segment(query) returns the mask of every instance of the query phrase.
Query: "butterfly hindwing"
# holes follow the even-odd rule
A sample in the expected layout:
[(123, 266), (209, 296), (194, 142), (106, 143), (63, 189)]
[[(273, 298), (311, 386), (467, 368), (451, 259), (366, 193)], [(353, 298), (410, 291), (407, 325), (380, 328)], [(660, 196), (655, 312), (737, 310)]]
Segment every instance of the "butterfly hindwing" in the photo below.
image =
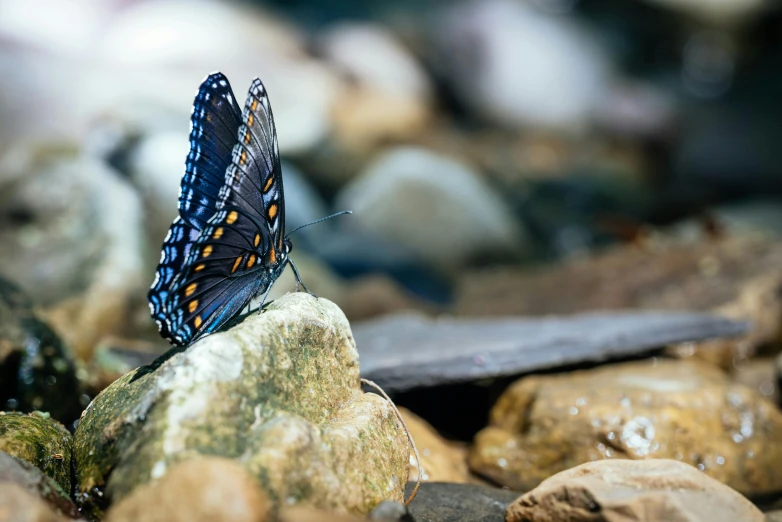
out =
[(241, 113), (227, 78), (221, 73), (212, 73), (202, 83), (194, 101), (191, 117), (190, 149), (186, 162), (186, 170), (181, 183), (179, 202), (180, 217), (199, 231), (216, 210), (219, 192), (223, 185), (226, 169), (231, 163), (231, 153), (236, 140), (236, 134), (241, 122)]

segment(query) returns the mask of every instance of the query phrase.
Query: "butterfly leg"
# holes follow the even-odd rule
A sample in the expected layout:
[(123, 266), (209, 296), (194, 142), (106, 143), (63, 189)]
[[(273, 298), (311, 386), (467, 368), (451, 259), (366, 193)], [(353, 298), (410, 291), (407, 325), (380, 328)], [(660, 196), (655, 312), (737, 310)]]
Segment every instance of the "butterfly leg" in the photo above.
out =
[(296, 291), (298, 291), (298, 285), (301, 284), (305, 291), (309, 294), (316, 298), (317, 298), (317, 295), (310, 291), (303, 282), (294, 263), (289, 257), (287, 261), (290, 265), (294, 273), (296, 280)]
[(275, 281), (272, 281), (269, 285), (269, 286), (265, 293), (258, 309), (258, 314), (260, 315), (263, 311), (263, 307), (270, 292), (273, 286)]

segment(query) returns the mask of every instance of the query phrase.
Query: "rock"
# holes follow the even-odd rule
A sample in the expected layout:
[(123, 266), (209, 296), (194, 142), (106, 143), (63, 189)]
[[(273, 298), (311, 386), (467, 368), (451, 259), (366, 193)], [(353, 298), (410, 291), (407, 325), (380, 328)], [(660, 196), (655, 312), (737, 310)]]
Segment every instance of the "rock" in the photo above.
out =
[(383, 501), (371, 512), (367, 518), (372, 521), (387, 522), (415, 522), (413, 519), (404, 503), (393, 501)]
[[(9, 519), (0, 515), (1, 520), (39, 520), (28, 513), (47, 513), (52, 512), (70, 519), (80, 518), (80, 512), (69, 496), (68, 492), (62, 489), (60, 485), (29, 462), (12, 456), (0, 450), (0, 507), (0, 514), (3, 508), (9, 509), (13, 514)], [(16, 494), (12, 496), (18, 504), (12, 504), (12, 497), (6, 495), (12, 491)]]
[(570, 132), (588, 127), (593, 108), (598, 105), (611, 80), (610, 63), (595, 39), (570, 19), (546, 14), (531, 4), (500, 0), (474, 1), (454, 5), (444, 14), (435, 38), (436, 62), (459, 99), (480, 116), (494, 123), (514, 128), (541, 127)]
[(400, 499), (408, 474), (409, 450), (407, 438), (390, 405), (378, 396), (360, 391), (358, 357), (348, 323), (338, 308), (324, 298), (316, 300), (303, 292), (284, 296), (269, 305), (263, 314), (251, 314), (244, 322), (225, 332), (214, 334), (171, 356), (153, 373), (134, 372), (126, 375), (104, 390), (85, 411), (74, 438), (77, 500), (90, 512), (97, 513), (106, 506), (106, 496), (115, 502), (124, 500), (136, 487), (163, 476), (174, 463), (205, 454), (237, 459), (261, 485), (273, 501), (284, 504), (306, 504), (334, 511), (366, 513), (384, 499)]
[[(415, 499), (408, 508), (413, 519), (418, 522), (466, 521), (475, 522), (488, 522), (503, 521), (505, 512), (509, 504), (519, 496), (519, 492), (514, 492), (503, 489), (475, 485), (429, 482), (421, 483), (421, 487)], [(408, 483), (407, 494), (411, 491), (413, 483)]]
[(765, 521), (768, 522), (782, 522), (782, 510), (773, 510), (775, 511), (766, 512), (765, 515)]
[(603, 252), (570, 260), (553, 267), (530, 271), (508, 268), (465, 274), (457, 294), (457, 314), (470, 316), (571, 314), (588, 311), (626, 309), (709, 311), (725, 317), (751, 322), (752, 327), (746, 336), (701, 344), (694, 353), (727, 367), (732, 366), (734, 358), (751, 356), (759, 346), (773, 342), (782, 337), (782, 301), (779, 290), (782, 285), (782, 247), (776, 239), (753, 235), (735, 235), (719, 240), (703, 239), (693, 242), (654, 237), (644, 244), (614, 247)]
[(702, 362), (657, 359), (653, 361), (614, 365), (575, 373), (525, 377), (511, 385), (492, 408), (490, 425), (476, 436), (469, 458), (471, 470), (522, 492), (531, 489), (555, 473), (588, 461), (616, 458), (634, 459), (669, 458), (696, 466), (707, 475), (747, 495), (758, 495), (781, 490), (782, 478), (775, 463), (782, 459), (782, 414), (773, 404), (750, 389), (732, 382), (719, 369)]
[(18, 287), (0, 277), (0, 408), (27, 412), (35, 410), (46, 411), (59, 421), (69, 424), (79, 417), (82, 407), (79, 401), (81, 386), (77, 378), (76, 365), (70, 352), (57, 335), (45, 322), (39, 319), (33, 309), (32, 301)]
[(563, 317), (487, 319), (448, 318), (428, 319), (414, 314), (400, 314), (355, 324), (353, 331), (361, 356), (363, 377), (375, 381), (388, 391), (400, 391), (418, 387), (432, 387), (449, 383), (467, 382), (492, 377), (505, 376), (587, 362), (605, 361), (612, 358), (634, 356), (650, 352), (669, 343), (739, 335), (746, 331), (746, 325), (710, 315), (676, 312), (606, 312)]
[(752, 389), (760, 395), (765, 397), (776, 404), (780, 404), (781, 398), (775, 372), (775, 362), (773, 358), (767, 357), (748, 359), (737, 364), (732, 375), (734, 381)]
[[(457, 443), (445, 440), (423, 419), (409, 410), (401, 407), (399, 409), (418, 449), (424, 473), (421, 477), (421, 481), (467, 483), (471, 480), (466, 460), (467, 456), (466, 448)], [(409, 481), (416, 481), (419, 475), (419, 469), (414, 455), (411, 451)]]
[(0, 412), (0, 450), (5, 452), (12, 456), (26, 461), (34, 465), (49, 477), (53, 479), (65, 491), (71, 491), (71, 452), (72, 438), (69, 432), (60, 424), (52, 420), (46, 415), (38, 412), (27, 415), (18, 413)]
[(4, 484), (0, 491), (0, 516), (4, 521), (23, 522), (61, 522), (72, 519), (59, 515), (44, 502), (26, 491), (20, 486), (13, 484)]
[(185, 522), (216, 521), (258, 522), (268, 521), (272, 505), (269, 499), (261, 490), (253, 477), (238, 462), (218, 457), (199, 457), (175, 465), (158, 481), (138, 487), (129, 495), (110, 509), (105, 520), (109, 522), (133, 522), (141, 520), (152, 522), (180, 521)]
[(359, 177), (344, 188), (337, 198), (336, 207), (352, 209), (355, 215), (345, 226), (359, 229), (398, 244), (442, 270), (453, 270), (472, 260), (510, 253), (519, 254), (524, 244), (524, 232), (500, 197), (470, 168), (452, 159), (420, 148), (400, 147), (388, 151), (367, 168)]
[(79, 358), (88, 359), (96, 342), (101, 336), (117, 332), (128, 326), (127, 306), (132, 296), (145, 293), (148, 283), (141, 257), (143, 238), (141, 223), (142, 211), (138, 197), (131, 187), (102, 163), (73, 151), (30, 147), (16, 150), (0, 167), (0, 257), (0, 265), (4, 267), (4, 274), (28, 292), (36, 302), (46, 303), (48, 307), (47, 319)]
[(381, 274), (375, 274), (355, 278), (346, 283), (344, 291), (341, 296), (335, 299), (350, 321), (363, 320), (405, 311), (417, 311), (433, 313), (439, 309), (436, 305), (421, 299), (413, 295), (388, 276)]
[(278, 522), (360, 522), (366, 519), (349, 515), (332, 513), (301, 506), (281, 508), (279, 516)]
[(343, 23), (332, 27), (320, 37), (318, 52), (350, 80), (350, 87), (344, 90), (333, 112), (336, 139), (348, 148), (359, 149), (370, 148), (385, 140), (400, 140), (416, 134), (424, 128), (431, 117), (429, 106), (432, 88), (425, 73), (420, 65), (391, 33), (376, 25), (363, 23)]
[(740, 27), (754, 18), (764, 12), (764, 4), (761, 0), (733, 1), (721, 2), (717, 4), (702, 0), (647, 0), (651, 5), (663, 7), (675, 12), (685, 14), (696, 19), (701, 24), (705, 23), (709, 26), (736, 26)]
[(522, 496), (509, 506), (505, 520), (509, 522), (551, 522), (565, 520), (576, 522), (623, 522), (690, 521), (731, 522), (735, 521), (764, 522), (764, 517), (760, 510), (737, 492), (684, 463), (668, 459), (655, 459), (637, 461), (619, 460), (591, 462), (559, 473), (546, 480), (533, 490)]

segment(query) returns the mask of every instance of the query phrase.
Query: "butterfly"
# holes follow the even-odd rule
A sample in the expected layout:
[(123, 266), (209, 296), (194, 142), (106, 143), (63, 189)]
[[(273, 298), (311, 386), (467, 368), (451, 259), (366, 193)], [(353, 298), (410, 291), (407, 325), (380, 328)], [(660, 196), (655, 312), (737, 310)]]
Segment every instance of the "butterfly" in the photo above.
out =
[(243, 109), (239, 108), (227, 78), (219, 72), (208, 75), (198, 89), (191, 115), (190, 148), (180, 189), (178, 217), (174, 220), (163, 243), (155, 278), (148, 293), (149, 308), (161, 335), (174, 345), (185, 346), (218, 330), (235, 317), (257, 296), (263, 295), (262, 305), (272, 286), (289, 263), (298, 282), (307, 290), (289, 256), (293, 246), (285, 234), (285, 203), (276, 129), (267, 93), (262, 82), (256, 77), (251, 84)]

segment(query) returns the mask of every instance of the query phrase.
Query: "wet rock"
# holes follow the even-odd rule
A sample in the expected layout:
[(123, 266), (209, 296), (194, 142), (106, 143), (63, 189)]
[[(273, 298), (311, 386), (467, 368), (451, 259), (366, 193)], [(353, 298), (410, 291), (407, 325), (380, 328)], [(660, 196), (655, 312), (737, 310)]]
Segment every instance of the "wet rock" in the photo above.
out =
[(18, 413), (0, 412), (0, 450), (5, 452), (12, 456), (26, 461), (34, 465), (49, 477), (56, 481), (64, 491), (71, 491), (71, 452), (72, 438), (69, 432), (60, 424), (52, 420), (46, 415), (38, 412), (27, 415)]
[(325, 298), (315, 299), (303, 292), (284, 296), (269, 305), (263, 314), (253, 314), (231, 330), (210, 336), (169, 358), (154, 373), (129, 373), (102, 392), (85, 412), (75, 434), (74, 447), (78, 500), (93, 513), (106, 506), (106, 496), (117, 502), (127, 497), (133, 489), (164, 475), (174, 463), (205, 454), (237, 459), (261, 485), (273, 501), (286, 504), (301, 503), (336, 511), (367, 513), (383, 499), (400, 499), (407, 474), (409, 449), (407, 439), (390, 405), (378, 396), (360, 390), (358, 357), (349, 325), (339, 309)]
[[(466, 521), (477, 522), (492, 522), (503, 521), (507, 506), (518, 497), (519, 493), (504, 489), (473, 485), (446, 483), (428, 482), (423, 483), (415, 499), (408, 508), (413, 519), (418, 522)], [(413, 483), (409, 483), (407, 487), (407, 495), (411, 491)]]
[[(470, 476), (466, 461), (467, 455), (466, 448), (457, 443), (446, 440), (437, 433), (435, 429), (423, 419), (406, 408), (398, 408), (417, 446), (424, 472), (421, 477), (421, 481), (465, 483), (470, 482)], [(409, 481), (416, 481), (419, 475), (419, 469), (414, 455), (411, 451)]]
[(773, 358), (767, 357), (760, 357), (747, 360), (742, 362), (736, 366), (732, 375), (734, 381), (755, 390), (758, 394), (767, 398), (775, 404), (780, 404), (780, 392), (775, 372), (776, 367)]
[(474, 1), (455, 5), (442, 16), (443, 21), (436, 40), (437, 60), (454, 91), (466, 105), (481, 116), (495, 123), (512, 127), (539, 126), (571, 132), (588, 126), (592, 109), (598, 104), (610, 81), (610, 64), (596, 41), (571, 19), (547, 14), (533, 5), (502, 0), (487, 2)]
[[(30, 516), (30, 520), (38, 520), (27, 513), (47, 513), (52, 512), (71, 519), (80, 518), (80, 512), (67, 493), (60, 485), (29, 462), (12, 456), (0, 450), (0, 506), (11, 510), (13, 514), (10, 519), (0, 516), (1, 520), (29, 520), (25, 516)], [(12, 496), (7, 496), (12, 490), (15, 494), (17, 504), (12, 503)]]
[(4, 484), (0, 491), (0, 517), (4, 520), (16, 522), (61, 522), (73, 519), (61, 516), (44, 502), (28, 492), (20, 486), (13, 484)]
[(734, 235), (720, 240), (700, 239), (694, 242), (655, 237), (640, 246), (635, 245), (616, 247), (601, 253), (568, 261), (554, 267), (531, 271), (507, 268), (465, 275), (460, 286), (457, 307), (459, 315), (535, 315), (568, 314), (589, 311), (634, 308), (654, 310), (695, 310), (712, 312), (722, 316), (751, 322), (752, 328), (745, 337), (700, 344), (695, 353), (729, 368), (734, 359), (752, 355), (758, 346), (776, 341), (782, 336), (782, 300), (779, 290), (782, 285), (782, 247), (776, 239), (753, 235)]
[(418, 387), (431, 387), (449, 383), (468, 382), (490, 377), (513, 375), (542, 369), (649, 353), (668, 343), (739, 335), (746, 331), (746, 325), (714, 316), (679, 312), (605, 312), (563, 317), (487, 319), (446, 318), (432, 319), (412, 314), (400, 314), (381, 318), (354, 325), (353, 331), (360, 350), (363, 376), (378, 383), (387, 390), (400, 391)]
[(254, 478), (237, 462), (227, 459), (215, 457), (201, 457), (176, 464), (158, 481), (138, 487), (129, 495), (110, 509), (105, 520), (109, 522), (133, 522), (141, 520), (153, 522), (180, 521), (184, 522), (213, 521), (260, 522), (268, 520), (272, 505), (268, 497), (259, 487)]
[(88, 359), (96, 341), (102, 336), (127, 326), (127, 303), (133, 295), (144, 293), (148, 284), (141, 257), (143, 238), (141, 227), (141, 209), (138, 197), (130, 186), (100, 162), (73, 151), (39, 148), (20, 148), (0, 166), (0, 256), (5, 275), (29, 292), (34, 300), (50, 307), (46, 317), (78, 357)]
[(383, 140), (407, 138), (422, 130), (431, 116), (429, 106), (431, 95), (431, 87), (425, 73), (409, 52), (391, 33), (377, 25), (356, 23), (343, 23), (329, 29), (319, 39), (318, 52), (349, 80), (350, 86), (344, 90), (333, 112), (336, 139), (350, 149), (364, 149), (374, 146)]
[(27, 412), (35, 410), (48, 411), (56, 420), (69, 424), (77, 418), (82, 408), (79, 399), (81, 387), (76, 374), (76, 365), (70, 352), (57, 335), (34, 311), (32, 301), (18, 287), (0, 277), (0, 408)]
[(400, 245), (442, 270), (453, 269), (479, 257), (486, 261), (486, 256), (512, 253), (519, 254), (524, 244), (524, 232), (502, 200), (472, 169), (452, 159), (420, 148), (403, 147), (390, 150), (381, 156), (339, 194), (336, 203), (337, 208), (350, 208), (359, 218), (346, 221), (346, 226), (359, 229)]
[(565, 520), (576, 522), (613, 522), (626, 521), (649, 522), (664, 520), (727, 522), (739, 521), (764, 522), (764, 517), (760, 510), (737, 492), (684, 463), (667, 459), (653, 459), (644, 461), (621, 460), (592, 462), (558, 473), (521, 497), (509, 506), (505, 520), (509, 522), (537, 521), (550, 522)]
[(615, 365), (569, 374), (526, 377), (515, 382), (500, 398), (492, 410), (490, 425), (477, 435), (469, 457), (471, 469), (500, 483), (521, 490), (529, 490), (554, 473), (593, 460), (617, 458), (630, 459), (670, 458), (695, 466), (710, 476), (747, 495), (758, 495), (780, 490), (782, 477), (776, 464), (782, 459), (782, 413), (769, 401), (750, 389), (732, 382), (719, 370), (704, 362), (663, 360)]

